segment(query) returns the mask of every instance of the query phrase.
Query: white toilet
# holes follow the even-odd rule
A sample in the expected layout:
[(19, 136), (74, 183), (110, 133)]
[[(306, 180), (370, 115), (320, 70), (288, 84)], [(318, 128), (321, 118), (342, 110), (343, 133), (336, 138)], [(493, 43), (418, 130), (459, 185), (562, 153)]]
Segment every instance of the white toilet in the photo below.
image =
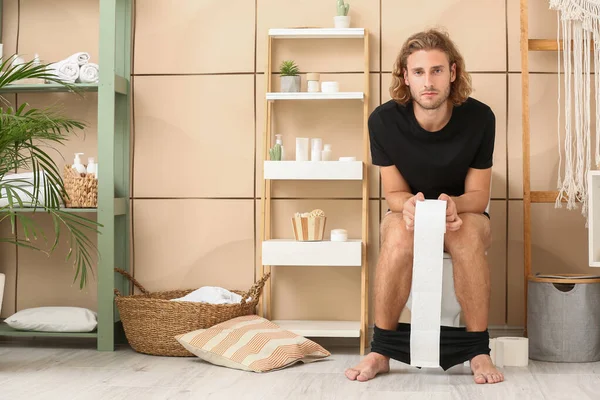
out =
[[(441, 325), (444, 326), (458, 327), (460, 324), (460, 318), (461, 308), (455, 294), (453, 274), (453, 265), (450, 253), (444, 252), (443, 261), (442, 293), (441, 310)], [(412, 302), (412, 289), (405, 307), (411, 310)]]

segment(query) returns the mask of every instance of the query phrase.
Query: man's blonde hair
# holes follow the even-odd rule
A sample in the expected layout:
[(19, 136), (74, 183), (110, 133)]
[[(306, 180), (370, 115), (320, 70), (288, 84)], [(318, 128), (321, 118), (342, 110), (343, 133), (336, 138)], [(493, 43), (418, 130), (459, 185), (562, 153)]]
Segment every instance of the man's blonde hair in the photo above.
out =
[(449, 98), (454, 105), (459, 105), (466, 101), (472, 91), (472, 87), (470, 74), (466, 71), (464, 59), (447, 33), (444, 33), (434, 29), (425, 31), (414, 34), (407, 39), (403, 45), (397, 57), (392, 73), (392, 83), (390, 87), (390, 94), (392, 99), (401, 104), (407, 104), (411, 99), (410, 88), (405, 84), (404, 73), (407, 69), (407, 59), (413, 52), (421, 50), (431, 50), (436, 49), (442, 51), (447, 55), (450, 67), (456, 63), (456, 79), (451, 84), (451, 86)]

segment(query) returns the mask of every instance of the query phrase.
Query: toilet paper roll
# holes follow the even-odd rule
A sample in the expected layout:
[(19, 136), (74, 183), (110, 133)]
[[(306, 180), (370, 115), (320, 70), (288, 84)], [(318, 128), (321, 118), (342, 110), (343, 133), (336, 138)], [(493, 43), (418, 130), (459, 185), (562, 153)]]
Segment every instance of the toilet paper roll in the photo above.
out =
[(526, 367), (528, 364), (529, 355), (528, 348), (529, 350), (528, 338), (520, 337), (498, 337), (495, 342), (495, 365), (498, 367)]
[(439, 367), (442, 283), (443, 273), (443, 254), (446, 214), (446, 202), (442, 200), (426, 200), (416, 202), (414, 234), (412, 293), (410, 352), (411, 352), (411, 365), (424, 368), (435, 368)]

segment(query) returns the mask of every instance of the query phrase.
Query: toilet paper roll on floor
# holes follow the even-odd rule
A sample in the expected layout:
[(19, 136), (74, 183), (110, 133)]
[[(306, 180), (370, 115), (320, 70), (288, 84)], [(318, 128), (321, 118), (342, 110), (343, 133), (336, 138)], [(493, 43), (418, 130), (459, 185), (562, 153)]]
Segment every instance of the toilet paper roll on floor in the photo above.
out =
[(490, 339), (490, 346), (492, 362), (498, 367), (524, 367), (528, 366), (529, 353), (528, 350), (528, 338), (520, 337), (497, 337), (499, 338)]
[(443, 265), (444, 236), (446, 227), (446, 201), (440, 200), (425, 200), (416, 202), (414, 234), (412, 293), (411, 322), (410, 353), (411, 365), (424, 368), (436, 368), (440, 366), (441, 301), (442, 293)]

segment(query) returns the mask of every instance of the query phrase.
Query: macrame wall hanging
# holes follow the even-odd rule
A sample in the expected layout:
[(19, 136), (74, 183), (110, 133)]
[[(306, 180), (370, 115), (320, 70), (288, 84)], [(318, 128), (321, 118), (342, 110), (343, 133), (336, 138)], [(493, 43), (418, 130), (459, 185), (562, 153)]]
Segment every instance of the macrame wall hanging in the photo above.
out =
[[(588, 194), (587, 175), (592, 163), (592, 146), (595, 148), (594, 161), (596, 165), (600, 165), (600, 19), (600, 0), (549, 0), (550, 9), (557, 11), (558, 32), (557, 39), (563, 41), (562, 60), (559, 51), (558, 64), (558, 147), (559, 151), (558, 184), (559, 193), (555, 204), (557, 208), (562, 207), (562, 201), (566, 199), (567, 209), (577, 209), (577, 202), (581, 203), (581, 213), (588, 219)], [(593, 114), (595, 121), (595, 143), (592, 144), (592, 106), (591, 99), (593, 79), (595, 104)], [(561, 85), (564, 93), (564, 115), (561, 115)], [(561, 116), (564, 124), (564, 140), (561, 136)], [(563, 72), (561, 76), (561, 62)]]

